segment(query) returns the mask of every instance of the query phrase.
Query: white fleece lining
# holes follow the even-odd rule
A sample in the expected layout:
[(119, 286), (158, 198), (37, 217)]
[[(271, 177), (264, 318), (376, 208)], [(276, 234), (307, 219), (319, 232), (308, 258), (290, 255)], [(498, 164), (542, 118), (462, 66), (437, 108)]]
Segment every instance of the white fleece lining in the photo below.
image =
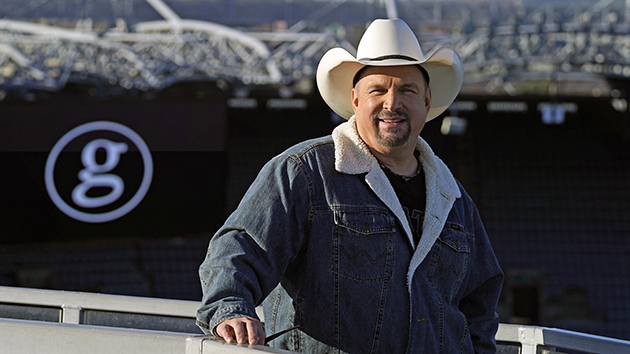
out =
[[(461, 193), (455, 179), (446, 165), (437, 157), (429, 146), (422, 138), (418, 137), (416, 148), (420, 153), (420, 158), (426, 181), (426, 209), (421, 238), (416, 248), (408, 269), (407, 280), (408, 288), (411, 283), (411, 279), (416, 269), (424, 259), (439, 236), (445, 224), (448, 215), (456, 198), (461, 198)], [(380, 167), (378, 161), (360, 137), (357, 130), (354, 115), (348, 121), (341, 124), (334, 129), (332, 135), (335, 147), (335, 167), (338, 172), (349, 174), (358, 174), (367, 173), (365, 179), (368, 185), (393, 213), (399, 220), (412, 245), (413, 238), (409, 224), (401, 205), (387, 177)]]

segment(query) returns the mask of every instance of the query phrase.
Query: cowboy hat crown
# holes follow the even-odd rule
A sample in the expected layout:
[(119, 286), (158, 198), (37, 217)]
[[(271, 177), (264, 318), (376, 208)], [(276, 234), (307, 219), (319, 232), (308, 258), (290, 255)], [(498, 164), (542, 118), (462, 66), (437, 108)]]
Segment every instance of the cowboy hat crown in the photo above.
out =
[(454, 100), (459, 92), (463, 81), (463, 69), (460, 56), (453, 48), (447, 46), (438, 48), (429, 55), (425, 57), (414, 33), (404, 21), (399, 19), (379, 19), (372, 22), (366, 30), (359, 43), (356, 58), (342, 48), (331, 48), (321, 59), (317, 69), (316, 78), (318, 88), (322, 97), (332, 110), (345, 119), (349, 119), (354, 113), (351, 100), (351, 92), (353, 85), (353, 79), (357, 72), (366, 66), (384, 66), (419, 65), (425, 69), (430, 79), (432, 94), (432, 104), (427, 116), (427, 121), (437, 117), (446, 110)]
[(395, 60), (399, 55), (401, 60), (414, 61), (422, 60), (424, 56), (417, 40), (410, 28), (401, 20), (375, 20), (366, 30), (358, 46), (356, 56), (359, 61), (368, 65), (390, 64), (383, 60), (390, 59)]

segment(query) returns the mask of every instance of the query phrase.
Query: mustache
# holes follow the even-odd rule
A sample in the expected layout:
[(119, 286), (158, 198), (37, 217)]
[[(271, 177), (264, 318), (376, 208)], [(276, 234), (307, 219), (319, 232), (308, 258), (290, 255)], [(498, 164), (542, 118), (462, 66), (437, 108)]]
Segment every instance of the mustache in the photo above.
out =
[(381, 110), (379, 111), (374, 113), (372, 116), (373, 119), (395, 118), (402, 118), (406, 120), (408, 120), (408, 114), (403, 110), (390, 111), (388, 110)]

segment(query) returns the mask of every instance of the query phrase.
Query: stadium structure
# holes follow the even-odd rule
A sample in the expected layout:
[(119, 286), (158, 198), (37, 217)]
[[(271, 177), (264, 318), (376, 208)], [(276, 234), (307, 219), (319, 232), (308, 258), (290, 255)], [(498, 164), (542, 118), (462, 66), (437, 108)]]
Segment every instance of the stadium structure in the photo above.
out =
[[(503, 324), (547, 326), (630, 341), (630, 126), (630, 1), (610, 0), (543, 1), (539, 0), (364, 0), (271, 0), (3, 0), (0, 4), (0, 154), (1, 196), (0, 286), (77, 291), (194, 301), (201, 298), (197, 271), (210, 237), (234, 208), (264, 162), (296, 142), (329, 133), (339, 121), (320, 98), (313, 80), (318, 60), (328, 49), (341, 46), (352, 52), (367, 24), (375, 18), (401, 17), (414, 29), (426, 54), (443, 44), (456, 48), (464, 60), (465, 82), (458, 99), (443, 115), (427, 125), (422, 134), (475, 199), (506, 277), (499, 313)], [(79, 172), (92, 168), (80, 159), (85, 152), (116, 151), (114, 145), (89, 145), (89, 140), (103, 133), (106, 139), (122, 139), (131, 149), (110, 172), (125, 181), (117, 200), (112, 203), (87, 195), (76, 197)], [(0, 300), (0, 317), (6, 317), (12, 307)], [(109, 187), (121, 186), (111, 178)]]

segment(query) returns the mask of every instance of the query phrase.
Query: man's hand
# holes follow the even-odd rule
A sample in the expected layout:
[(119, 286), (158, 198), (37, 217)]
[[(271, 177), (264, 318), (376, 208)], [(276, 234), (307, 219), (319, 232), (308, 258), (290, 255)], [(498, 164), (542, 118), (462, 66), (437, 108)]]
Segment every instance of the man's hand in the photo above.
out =
[(233, 318), (222, 322), (216, 327), (216, 333), (224, 339), (228, 344), (235, 340), (240, 344), (251, 344), (249, 345), (258, 344), (263, 345), (265, 341), (265, 331), (259, 320), (247, 317), (241, 317), (237, 318)]

